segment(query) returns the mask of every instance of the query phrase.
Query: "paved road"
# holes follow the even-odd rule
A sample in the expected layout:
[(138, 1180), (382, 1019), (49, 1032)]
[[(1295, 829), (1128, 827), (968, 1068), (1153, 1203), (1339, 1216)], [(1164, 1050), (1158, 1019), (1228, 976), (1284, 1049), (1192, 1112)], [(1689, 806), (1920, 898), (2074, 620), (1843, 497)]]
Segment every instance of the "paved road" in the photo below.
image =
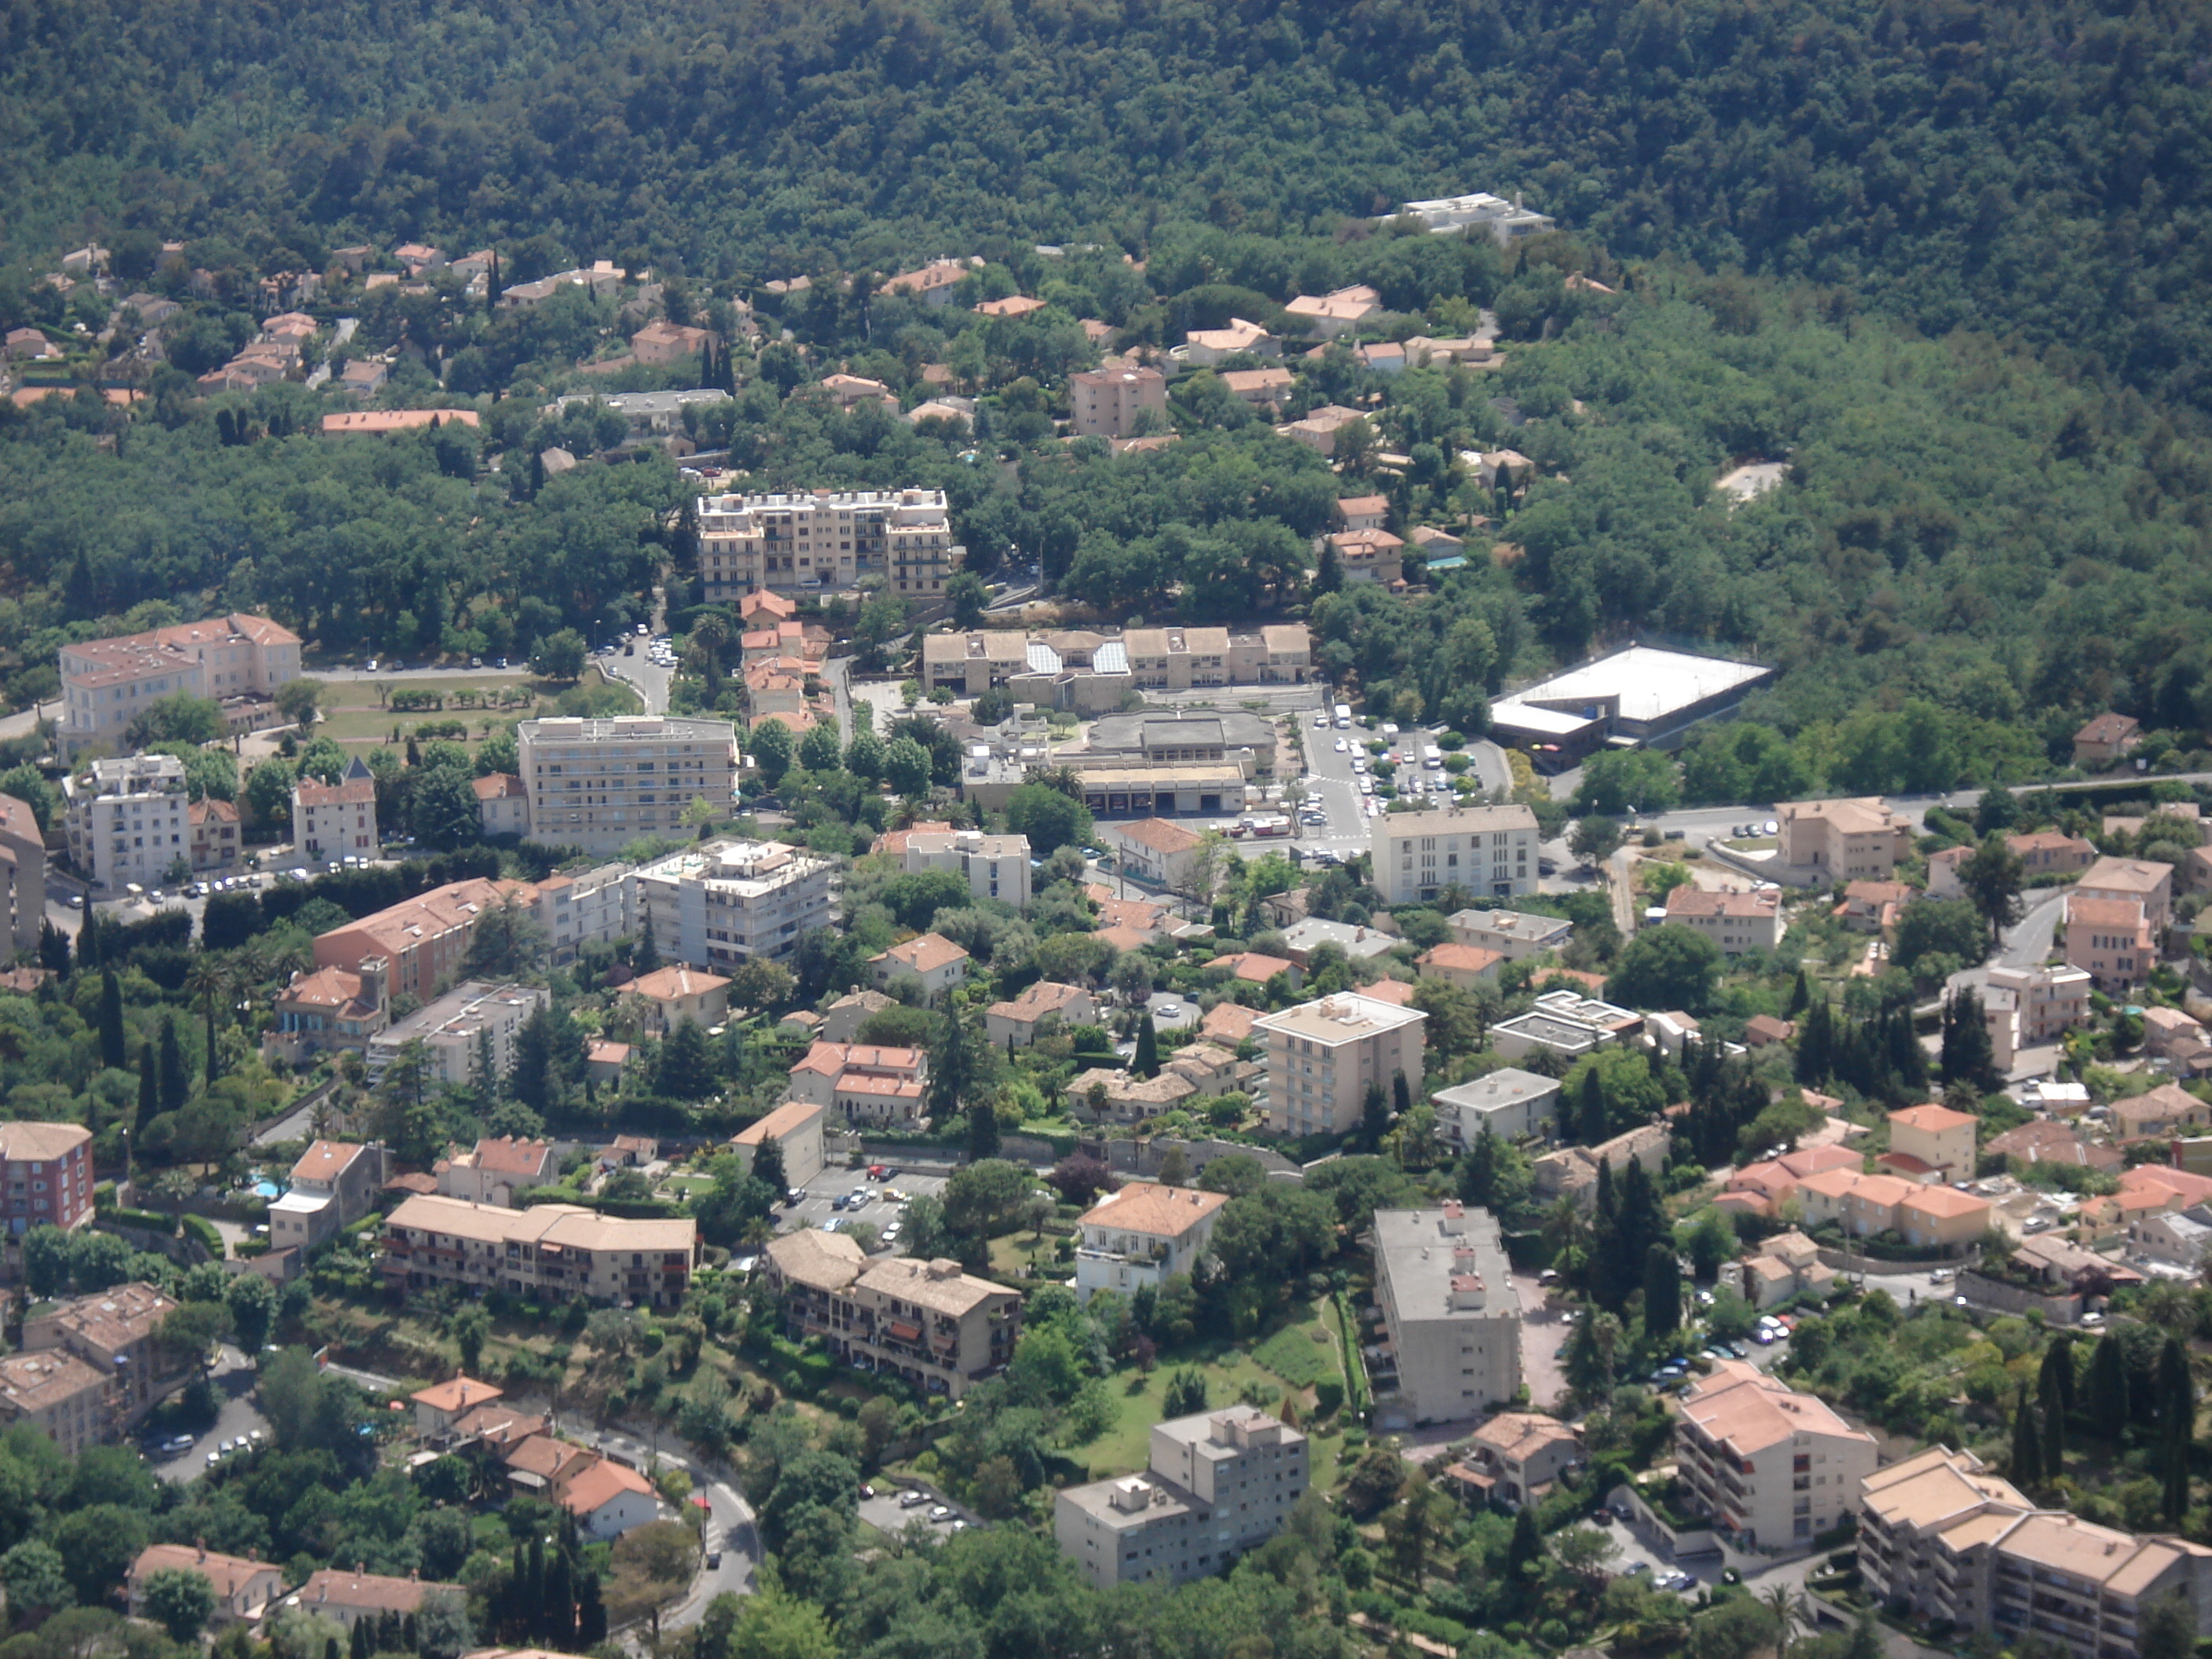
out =
[[(729, 1475), (687, 1455), (679, 1448), (657, 1439), (641, 1440), (623, 1429), (582, 1433), (581, 1437), (641, 1469), (653, 1463), (682, 1469), (691, 1478), (695, 1492), (709, 1499), (705, 1538), (707, 1547), (690, 1591), (683, 1602), (662, 1613), (659, 1623), (663, 1632), (696, 1626), (714, 1598), (726, 1593), (742, 1595), (752, 1593), (760, 1550), (754, 1513)], [(706, 1565), (706, 1558), (719, 1544), (722, 1559), (718, 1568)]]
[[(976, 1523), (975, 1516), (925, 1482), (908, 1485), (881, 1480), (872, 1484), (878, 1496), (860, 1500), (859, 1518), (887, 1536), (896, 1538), (910, 1526), (918, 1525), (942, 1538)], [(928, 1503), (902, 1506), (899, 1498), (914, 1491), (927, 1496)], [(932, 1512), (937, 1509), (948, 1512), (933, 1520)]]
[(154, 1465), (161, 1479), (179, 1485), (198, 1480), (208, 1472), (207, 1455), (228, 1440), (243, 1439), (257, 1429), (267, 1437), (269, 1425), (249, 1396), (257, 1381), (257, 1372), (246, 1356), (235, 1347), (225, 1344), (210, 1378), (222, 1401), (216, 1423), (187, 1449), (172, 1455), (155, 1455)]

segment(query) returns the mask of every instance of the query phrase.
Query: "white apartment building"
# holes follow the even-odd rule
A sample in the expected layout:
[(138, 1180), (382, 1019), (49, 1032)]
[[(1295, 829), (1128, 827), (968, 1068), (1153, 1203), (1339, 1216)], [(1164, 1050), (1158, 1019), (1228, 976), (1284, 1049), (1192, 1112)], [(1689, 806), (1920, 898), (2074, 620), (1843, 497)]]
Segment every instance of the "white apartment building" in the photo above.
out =
[(466, 1086), (476, 1079), (484, 1043), (488, 1041), (495, 1076), (505, 1077), (513, 1067), (515, 1033), (537, 1009), (547, 1004), (548, 991), (512, 983), (497, 985), (466, 981), (443, 996), (368, 1039), (366, 1055), (370, 1081), (380, 1079), (407, 1043), (420, 1041), (427, 1047), (434, 1082)]
[(1571, 921), (1551, 916), (1505, 910), (1483, 910), (1470, 908), (1453, 913), (1447, 920), (1455, 942), (1477, 948), (1494, 951), (1511, 963), (1553, 951), (1563, 951), (1571, 940), (1574, 928)]
[(1308, 1445), (1303, 1433), (1248, 1404), (1156, 1424), (1146, 1472), (1063, 1489), (1055, 1496), (1054, 1531), (1059, 1546), (1093, 1586), (1103, 1589), (1126, 1583), (1150, 1582), (1169, 1586), (1213, 1574), (1234, 1557), (1275, 1535), (1309, 1485)]
[(297, 853), (305, 857), (328, 861), (349, 856), (373, 859), (380, 848), (374, 781), (362, 760), (356, 755), (340, 781), (328, 785), (304, 776), (295, 786), (292, 805), (293, 842)]
[(903, 854), (904, 869), (910, 874), (929, 870), (948, 871), (963, 877), (975, 898), (996, 900), (1024, 909), (1031, 898), (1030, 848), (1024, 835), (987, 835), (972, 830), (950, 832), (920, 832), (908, 835)]
[(1440, 1209), (1376, 1212), (1371, 1224), (1376, 1299), (1384, 1316), (1390, 1349), (1375, 1376), (1376, 1427), (1391, 1430), (1477, 1416), (1513, 1398), (1521, 1383), (1522, 1313), (1497, 1222), (1488, 1212), (1448, 1200)]
[(2154, 1602), (2178, 1596), (2190, 1602), (2198, 1638), (2212, 1633), (2212, 1549), (2170, 1535), (2139, 1535), (2088, 1522), (2064, 1511), (2038, 1509), (2007, 1481), (1991, 1475), (1973, 1455), (1940, 1446), (1863, 1477), (1857, 1504), (1859, 1561), (1870, 1594), (1881, 1604), (1903, 1603), (1917, 1618), (1948, 1620), (1959, 1630), (1992, 1630), (2001, 1642), (2015, 1643), (2032, 1634), (2074, 1659), (2125, 1659), (2140, 1650), (2141, 1619)]
[(2087, 1018), (2091, 975), (2082, 969), (2057, 966), (2018, 968), (1999, 963), (1989, 967), (1984, 997), (1985, 1012), (1994, 1019), (2000, 1013), (2005, 1016), (2015, 1047), (2047, 1042)]
[(1780, 946), (1784, 928), (1780, 891), (1719, 891), (1703, 890), (1686, 883), (1669, 891), (1664, 914), (1667, 923), (1683, 926), (1711, 939), (1726, 957), (1756, 950), (1772, 951)]
[(1552, 228), (1555, 222), (1549, 216), (1525, 208), (1519, 191), (1510, 203), (1489, 193), (1477, 192), (1451, 198), (1411, 201), (1400, 204), (1398, 214), (1419, 220), (1432, 234), (1458, 231), (1486, 233), (1502, 246)]
[(1535, 893), (1537, 828), (1534, 811), (1522, 805), (1385, 813), (1373, 820), (1370, 831), (1374, 883), (1393, 906), (1432, 899), (1444, 888), (1457, 885), (1471, 893), (1504, 897)]
[(179, 694), (220, 701), (240, 697), (266, 698), (300, 673), (300, 638), (267, 617), (237, 614), (197, 623), (64, 646), (58, 653), (64, 711), (58, 738), (64, 756), (96, 745), (120, 750), (131, 723), (150, 704)]
[(550, 962), (557, 966), (574, 963), (581, 947), (588, 944), (611, 944), (637, 932), (635, 866), (620, 861), (573, 874), (556, 874), (536, 884), (535, 916), (548, 935)]
[(1175, 1273), (1193, 1273), (1204, 1255), (1219, 1213), (1229, 1200), (1223, 1194), (1136, 1181), (1104, 1195), (1077, 1221), (1076, 1282), (1079, 1299), (1087, 1302), (1097, 1290), (1110, 1289), (1125, 1297), (1143, 1285), (1157, 1287)]
[(170, 866), (181, 859), (189, 864), (190, 833), (184, 763), (173, 755), (155, 755), (93, 760), (88, 775), (64, 780), (66, 832), (70, 861), (94, 888), (112, 894), (133, 883), (150, 889), (168, 881)]
[(635, 877), (639, 926), (651, 921), (657, 947), (664, 956), (696, 967), (720, 971), (756, 957), (778, 958), (788, 955), (801, 933), (829, 925), (831, 862), (784, 843), (718, 840), (696, 846), (639, 869)]
[(1500, 1140), (1550, 1137), (1556, 1127), (1561, 1086), (1559, 1081), (1510, 1066), (1468, 1083), (1431, 1094), (1440, 1127), (1455, 1149), (1473, 1145), (1486, 1127)]
[(1416, 1086), (1423, 1073), (1425, 1013), (1352, 993), (1312, 1000), (1264, 1017), (1254, 1023), (1254, 1036), (1262, 1045), (1261, 1102), (1271, 1131), (1294, 1135), (1345, 1133), (1360, 1126), (1369, 1086), (1380, 1087), (1389, 1097), (1398, 1075)]
[(732, 602), (759, 589), (833, 591), (849, 589), (864, 575), (883, 576), (888, 592), (923, 596), (939, 593), (964, 559), (964, 549), (952, 543), (946, 496), (942, 490), (908, 488), (898, 489), (708, 496), (698, 501), (701, 574), (708, 602)]
[(1852, 1427), (1817, 1396), (1796, 1392), (1746, 1362), (1722, 1359), (1682, 1397), (1674, 1437), (1678, 1466), (1693, 1504), (1745, 1549), (1800, 1547), (1842, 1522), (1858, 1502), (1861, 1480), (1874, 1473), (1879, 1459), (1872, 1435)]
[(684, 834), (684, 813), (695, 799), (703, 799), (720, 816), (730, 811), (737, 769), (735, 726), (728, 721), (647, 714), (602, 719), (558, 717), (522, 722), (518, 728), (520, 761), (534, 836), (544, 843), (598, 854), (615, 851), (641, 837)]
[(1167, 409), (1167, 378), (1157, 369), (1142, 367), (1102, 368), (1071, 375), (1072, 430), (1078, 436), (1093, 435), (1113, 439), (1133, 435), (1139, 415), (1148, 409), (1165, 418)]

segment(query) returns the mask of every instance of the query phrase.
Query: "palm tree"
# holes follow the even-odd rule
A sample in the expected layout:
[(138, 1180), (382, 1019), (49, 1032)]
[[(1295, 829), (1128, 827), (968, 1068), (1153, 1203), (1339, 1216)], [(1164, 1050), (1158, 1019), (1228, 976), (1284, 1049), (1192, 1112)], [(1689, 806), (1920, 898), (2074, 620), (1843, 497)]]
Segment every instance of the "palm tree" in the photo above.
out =
[(231, 988), (232, 976), (222, 962), (204, 952), (192, 957), (183, 981), (183, 988), (189, 997), (200, 1002), (204, 1016), (206, 1046), (205, 1085), (216, 1081), (218, 1066), (216, 1042), (216, 1008)]
[(1786, 1659), (1796, 1632), (1793, 1621), (1803, 1604), (1788, 1583), (1775, 1583), (1768, 1588), (1762, 1599), (1776, 1621), (1776, 1659)]

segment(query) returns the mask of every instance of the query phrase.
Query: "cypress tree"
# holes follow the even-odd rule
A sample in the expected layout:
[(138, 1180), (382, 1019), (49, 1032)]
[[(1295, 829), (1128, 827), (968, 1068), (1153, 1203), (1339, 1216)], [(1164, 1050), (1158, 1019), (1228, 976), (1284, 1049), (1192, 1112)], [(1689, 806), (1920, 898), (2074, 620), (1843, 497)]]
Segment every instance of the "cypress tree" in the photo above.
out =
[(586, 1570), (580, 1576), (577, 1619), (576, 1645), (587, 1651), (605, 1641), (607, 1630), (605, 1610), (601, 1597), (600, 1579), (596, 1572)]
[(2117, 1440), (2130, 1415), (2130, 1393), (2127, 1359), (2118, 1339), (2109, 1329), (2100, 1340), (2092, 1354), (2086, 1392), (2086, 1406), (2088, 1419), (2102, 1432)]
[(1577, 1132), (1581, 1144), (1595, 1146), (1609, 1138), (1607, 1133), (1609, 1115), (1601, 1079), (1595, 1065), (1584, 1070), (1577, 1096)]
[(1137, 1034), (1132, 1070), (1136, 1078), (1150, 1079), (1158, 1076), (1160, 1064), (1158, 1039), (1154, 1020), (1148, 1008), (1141, 1018)]
[(1680, 1266), (1672, 1247), (1656, 1242), (1648, 1247), (1645, 1256), (1644, 1279), (1645, 1331), (1652, 1338), (1672, 1334), (1680, 1327), (1681, 1292)]
[(2196, 1402), (2187, 1354), (2179, 1338), (2169, 1335), (2161, 1348), (2157, 1371), (2158, 1407), (2163, 1452), (2161, 1512), (2169, 1524), (2178, 1526), (2187, 1514), (2190, 1488), (2190, 1466), (2193, 1451)]
[(164, 1017), (161, 1033), (158, 1065), (161, 1104), (164, 1111), (179, 1110), (189, 1100), (191, 1093), (191, 1077), (173, 1015)]
[(2045, 1351), (2039, 1376), (2038, 1402), (2041, 1414), (2044, 1441), (2042, 1462), (2054, 1480), (2063, 1474), (2065, 1435), (2072, 1392), (2072, 1365), (2069, 1343), (2062, 1338), (2051, 1340)]
[(158, 1077), (154, 1046), (150, 1041), (140, 1044), (138, 1069), (138, 1095), (136, 1128), (143, 1140), (148, 1126), (159, 1112)]
[(372, 1638), (369, 1621), (364, 1618), (356, 1620), (352, 1626), (349, 1641), (350, 1659), (370, 1659), (373, 1653)]
[(1545, 1553), (1540, 1532), (1536, 1522), (1534, 1504), (1523, 1504), (1516, 1514), (1505, 1565), (1509, 1595), (1516, 1608), (1535, 1588), (1531, 1567), (1542, 1559)]
[(97, 1023), (102, 1066), (118, 1070), (127, 1065), (127, 1048), (119, 982), (112, 969), (103, 972)]
[(323, 1659), (342, 1659), (341, 1650), (337, 1637), (326, 1638)]
[(2041, 1455), (2042, 1442), (2028, 1398), (2026, 1380), (2020, 1383), (2013, 1423), (2009, 1474), (2014, 1483), (2031, 1491), (2042, 1486), (2044, 1479)]
[(1403, 1072), (1395, 1072), (1393, 1076), (1392, 1094), (1394, 1113), (1401, 1120), (1413, 1106), (1410, 1085)]
[(1791, 994), (1785, 1013), (1786, 1018), (1796, 1019), (1808, 1009), (1810, 1004), (1811, 995), (1808, 976), (1801, 966), (1795, 978)]

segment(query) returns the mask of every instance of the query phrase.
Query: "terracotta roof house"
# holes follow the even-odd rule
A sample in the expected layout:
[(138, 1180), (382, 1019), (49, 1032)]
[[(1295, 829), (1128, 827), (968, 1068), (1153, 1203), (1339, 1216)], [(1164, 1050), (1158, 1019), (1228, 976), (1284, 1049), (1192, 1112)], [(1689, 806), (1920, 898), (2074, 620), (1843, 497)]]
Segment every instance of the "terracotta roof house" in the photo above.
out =
[(2074, 764), (2087, 769), (2110, 766), (2141, 744), (2142, 733), (2141, 723), (2132, 716), (2109, 711), (2093, 717), (2075, 733), (2073, 740)]
[(967, 951), (952, 941), (935, 933), (924, 933), (869, 958), (878, 988), (887, 988), (895, 977), (910, 974), (920, 980), (925, 997), (933, 1000), (963, 979), (971, 959)]
[(157, 1544), (143, 1549), (131, 1565), (125, 1584), (129, 1611), (135, 1619), (146, 1617), (145, 1590), (149, 1580), (163, 1571), (189, 1571), (207, 1580), (215, 1593), (215, 1606), (210, 1623), (215, 1627), (258, 1624), (269, 1611), (282, 1587), (284, 1569), (276, 1565), (218, 1553), (194, 1546)]
[(993, 1005), (986, 1012), (986, 1032), (994, 1046), (1005, 1048), (1028, 1046), (1035, 1041), (1041, 1023), (1048, 1018), (1056, 1020), (1062, 1029), (1096, 1023), (1097, 1006), (1090, 993), (1082, 987), (1042, 980), (1025, 988), (1018, 997)]
[(1231, 1002), (1223, 1002), (1208, 1010), (1200, 1024), (1199, 1030), (1202, 1036), (1233, 1047), (1240, 1045), (1251, 1036), (1254, 1025), (1261, 1014), (1261, 1011)]

